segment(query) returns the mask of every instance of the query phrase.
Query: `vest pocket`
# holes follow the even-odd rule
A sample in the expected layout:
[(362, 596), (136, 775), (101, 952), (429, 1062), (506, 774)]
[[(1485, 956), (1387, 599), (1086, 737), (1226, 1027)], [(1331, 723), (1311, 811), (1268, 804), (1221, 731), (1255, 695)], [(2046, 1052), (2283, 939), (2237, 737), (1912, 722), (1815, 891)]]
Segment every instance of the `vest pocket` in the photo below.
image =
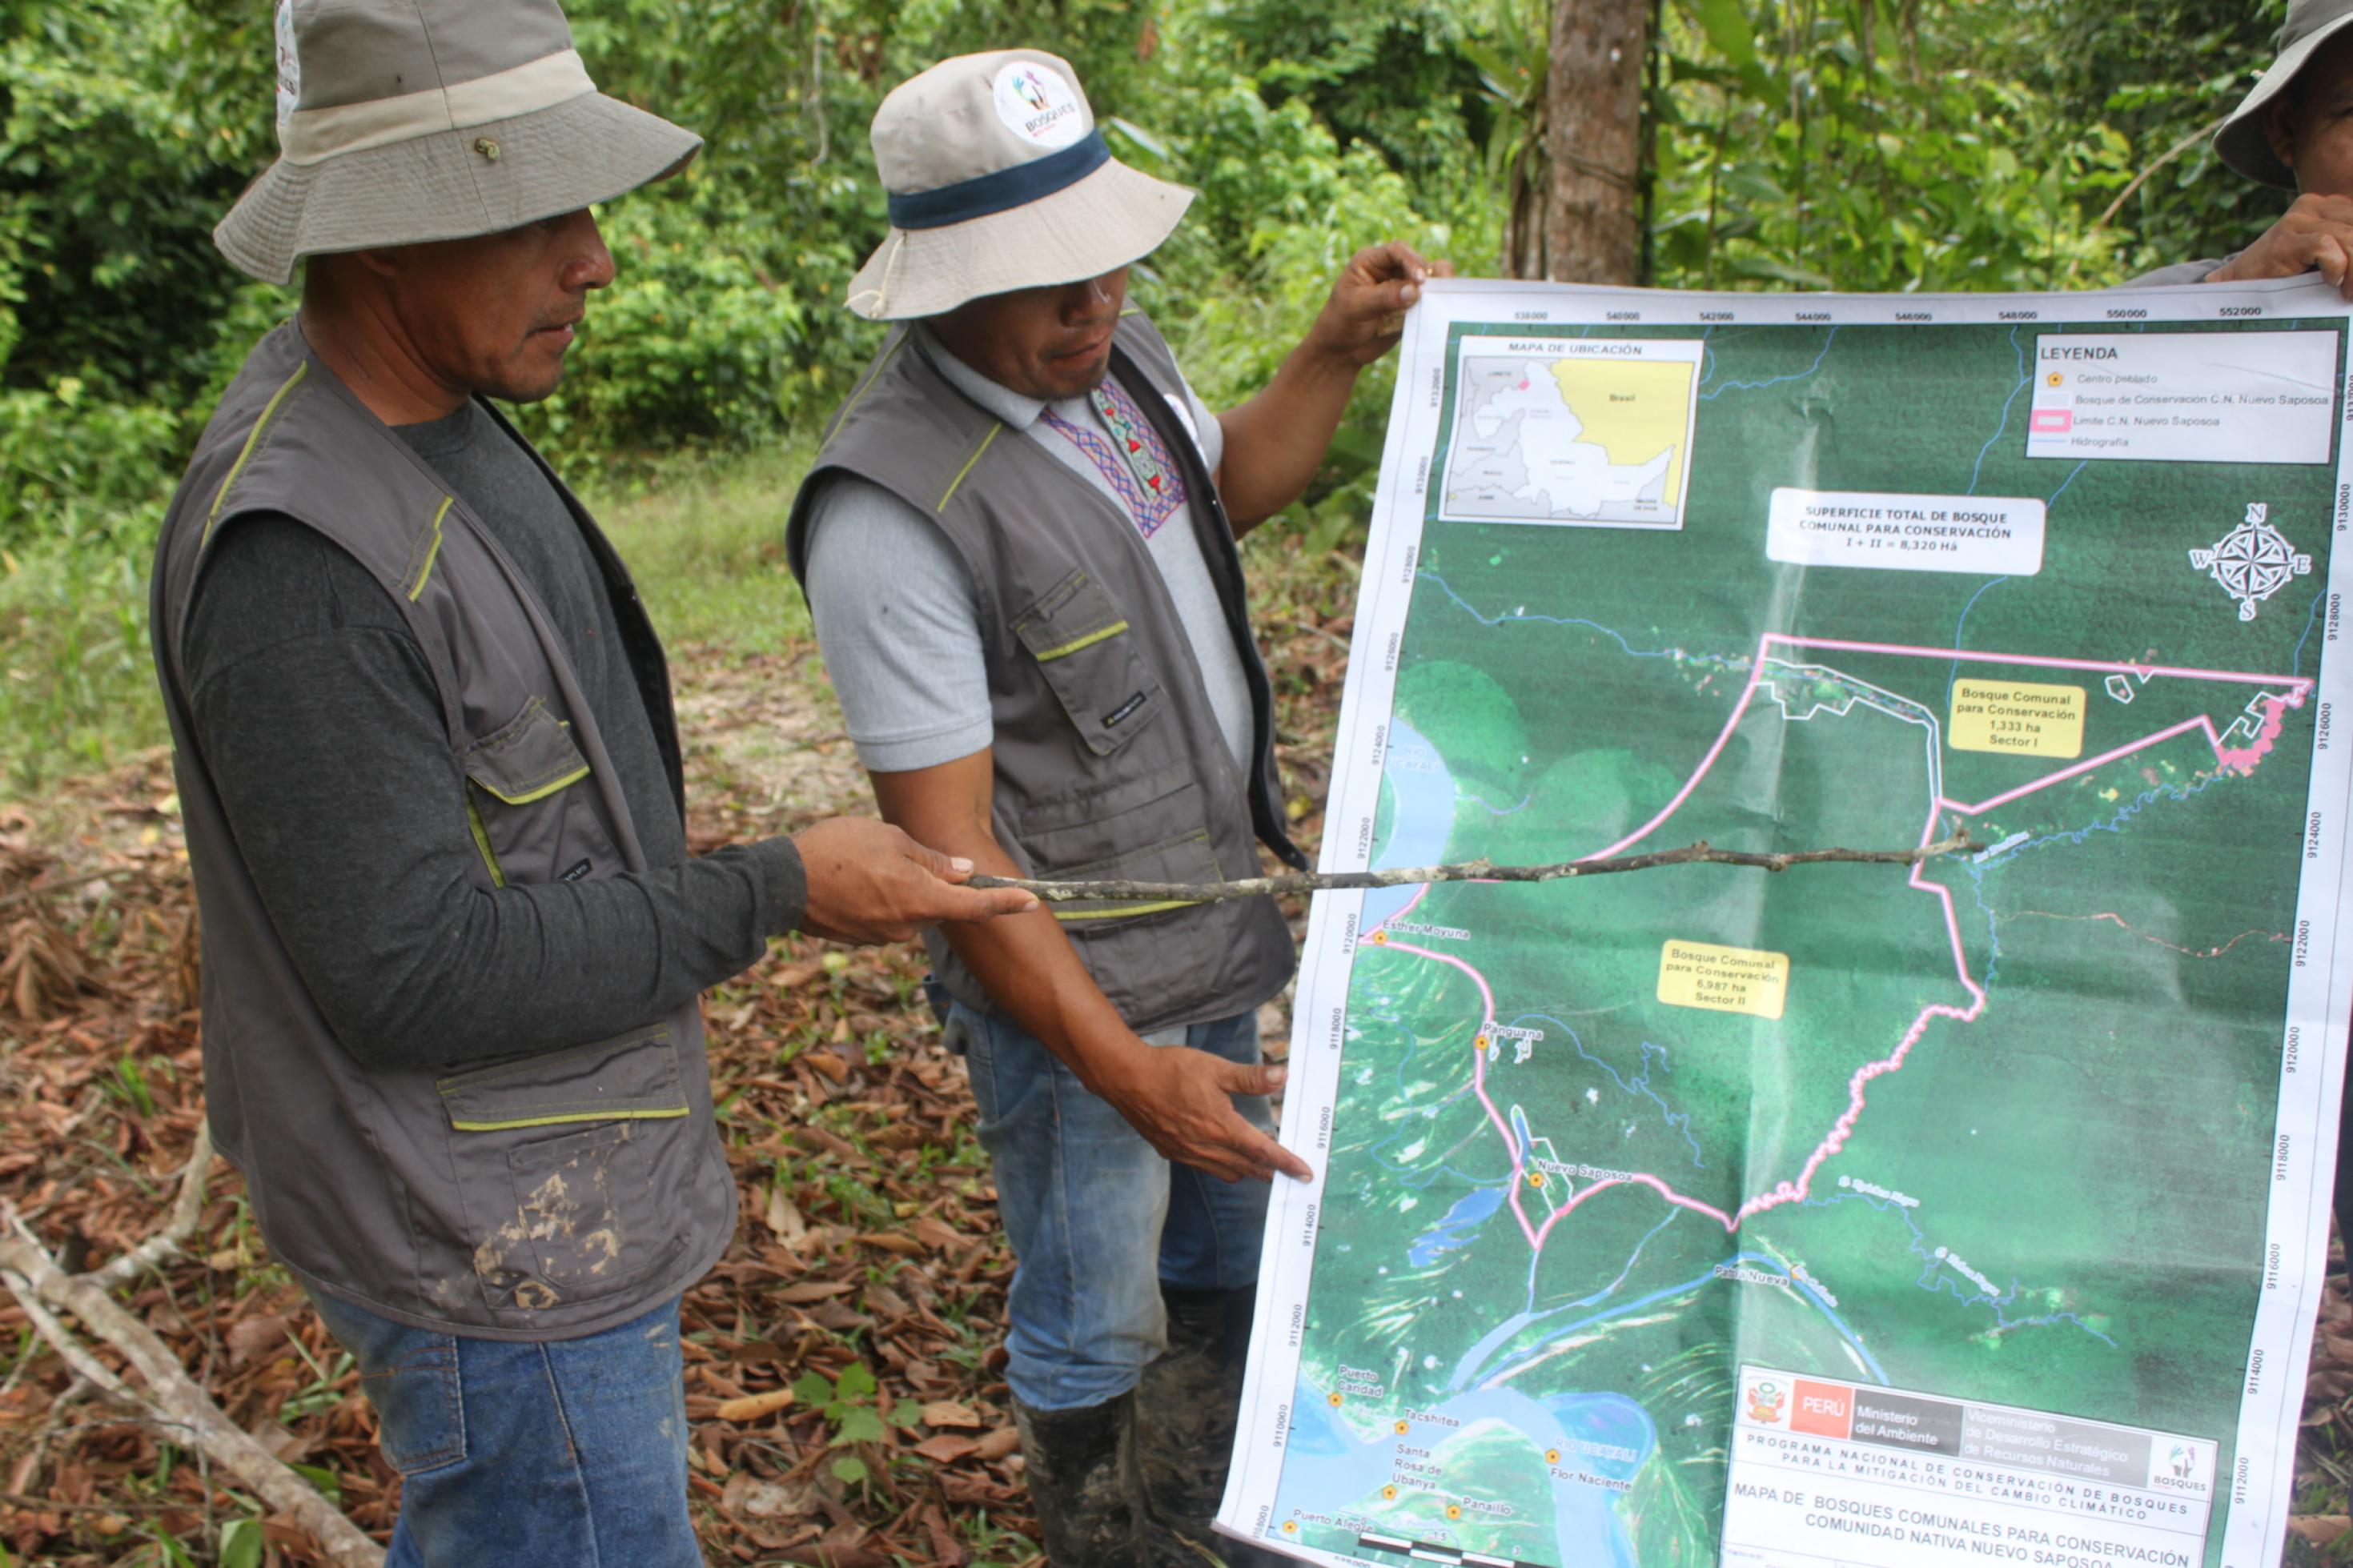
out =
[[(1206, 883), (1223, 879), (1207, 829), (1198, 830), (1102, 860), (1039, 869), (1039, 876), (1062, 881), (1122, 880), (1157, 882)], [(1123, 928), (1152, 917), (1198, 907), (1197, 900), (1089, 900), (1051, 903), (1047, 907), (1074, 938)]]
[(533, 697), (512, 721), (469, 745), (464, 754), (469, 826), (494, 885), (573, 880), (594, 872), (619, 869), (618, 858), (586, 792), (573, 797), (563, 794), (590, 775), (590, 766), (573, 737), (569, 724), (556, 718), (542, 698)]
[(668, 1025), (659, 1025), (579, 1047), (507, 1062), (438, 1079), (436, 1085), (453, 1130), (463, 1132), (503, 1131), (563, 1122), (683, 1117), (689, 1109)]
[(690, 1109), (670, 1028), (665, 1025), (632, 1031), (611, 1039), (444, 1078), (436, 1082), (453, 1133), (449, 1147), (460, 1190), (467, 1195), (474, 1271), (493, 1301), (529, 1313), (625, 1290), (670, 1260), (686, 1240), (677, 1215), (661, 1212), (662, 1196), (685, 1191), (674, 1167), (693, 1154), (685, 1132)]
[(1167, 705), (1165, 692), (1138, 655), (1129, 624), (1104, 590), (1082, 570), (1072, 572), (1018, 618), (1013, 628), (1091, 752), (1103, 757), (1122, 748)]

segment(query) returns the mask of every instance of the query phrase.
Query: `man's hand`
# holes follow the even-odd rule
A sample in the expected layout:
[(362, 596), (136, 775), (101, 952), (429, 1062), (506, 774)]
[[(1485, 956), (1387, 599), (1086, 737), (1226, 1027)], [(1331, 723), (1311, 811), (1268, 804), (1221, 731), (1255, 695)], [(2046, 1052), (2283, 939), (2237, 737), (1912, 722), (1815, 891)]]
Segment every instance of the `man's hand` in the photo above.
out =
[(2316, 194), (2300, 195), (2278, 222), (2232, 260), (2203, 279), (2210, 283), (2293, 277), (2313, 270), (2353, 301), (2353, 197)]
[(944, 856), (920, 844), (899, 828), (879, 821), (846, 817), (823, 820), (792, 837), (805, 867), (807, 910), (798, 929), (808, 934), (859, 946), (908, 941), (923, 929), (940, 922), (977, 921), (1032, 910), (1039, 900), (1019, 889), (976, 889), (960, 886), (973, 872), (970, 860)]
[(1107, 1100), (1162, 1156), (1229, 1181), (1248, 1177), (1269, 1181), (1277, 1170), (1303, 1181), (1313, 1179), (1311, 1168), (1243, 1118), (1230, 1103), (1232, 1095), (1268, 1095), (1282, 1083), (1286, 1070), (1281, 1066), (1243, 1066), (1184, 1046), (1153, 1047), (1137, 1041), (1110, 1067), (1097, 1068), (1089, 1088)]
[(1451, 277), (1451, 262), (1428, 262), (1406, 243), (1393, 241), (1359, 250), (1342, 269), (1330, 296), (1306, 338), (1307, 347), (1330, 361), (1354, 369), (1371, 363), (1396, 346), (1403, 332), (1403, 312), (1420, 297), (1420, 285), (1431, 277)]

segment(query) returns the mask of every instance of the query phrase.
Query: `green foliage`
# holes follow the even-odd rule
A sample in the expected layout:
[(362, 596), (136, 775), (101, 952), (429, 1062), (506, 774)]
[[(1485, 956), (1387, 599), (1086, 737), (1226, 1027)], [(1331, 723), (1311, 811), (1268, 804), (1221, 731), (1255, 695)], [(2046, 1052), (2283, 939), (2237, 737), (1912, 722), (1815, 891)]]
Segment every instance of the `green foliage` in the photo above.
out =
[(1856, 0), (1840, 8), (1808, 0), (1694, 0), (1665, 13), (1662, 84), (1650, 107), (1657, 132), (1652, 280), (1673, 287), (1794, 287), (1852, 289), (2028, 289), (2105, 286), (2160, 265), (2234, 250), (2275, 215), (2283, 200), (2220, 168), (2202, 142), (2268, 58), (2269, 22), (2253, 23), (2236, 0), (2162, 0), (2127, 9), (2014, 0), (1931, 6), (1917, 0)]
[[(840, 307), (849, 279), (888, 228), (866, 129), (890, 86), (947, 54), (1023, 43), (1071, 59), (1123, 158), (1201, 193), (1179, 233), (1134, 275), (1133, 293), (1171, 335), (1200, 394), (1221, 408), (1252, 395), (1302, 334), (1353, 249), (1397, 237), (1474, 275), (1495, 269), (1514, 170), (1535, 151), (1543, 113), (1549, 0), (848, 0), (776, 6), (761, 0), (574, 0), (575, 37), (603, 89), (701, 130), (708, 147), (686, 174), (600, 211), (621, 277), (593, 306), (563, 389), (521, 416), (560, 464), (614, 499), (646, 490), (626, 543), (674, 632), (757, 648), (806, 630), (775, 616), (783, 509), (817, 431), (881, 336)], [(2262, 66), (2284, 1), (2137, 0), (2123, 7), (2059, 0), (1681, 0), (1659, 5), (1648, 279), (1666, 286), (1997, 289), (2094, 286), (2245, 243), (2283, 201), (2218, 167), (2200, 137)], [(239, 279), (211, 248), (210, 228), (275, 150), (268, 0), (0, 0), (0, 793), (159, 739), (145, 653), (143, 576), (161, 510), (219, 388), (293, 297)], [(1344, 542), (1366, 515), (1391, 384), (1386, 365), (1365, 376), (1318, 484), (1278, 527), (1317, 552)]]

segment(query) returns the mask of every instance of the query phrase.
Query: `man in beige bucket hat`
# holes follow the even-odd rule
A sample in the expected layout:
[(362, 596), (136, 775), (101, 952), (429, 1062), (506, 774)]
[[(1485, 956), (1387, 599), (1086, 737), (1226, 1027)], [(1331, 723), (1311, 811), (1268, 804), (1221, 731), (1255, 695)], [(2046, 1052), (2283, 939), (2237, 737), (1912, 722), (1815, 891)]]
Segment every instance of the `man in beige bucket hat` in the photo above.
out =
[(277, 14), (281, 155), (218, 228), (223, 253), (254, 276), (282, 282), (303, 262), (301, 313), (264, 336), (220, 401), (165, 518), (154, 575), (152, 627), (202, 921), (204, 1086), (216, 1146), (241, 1169), (260, 1233), (358, 1363), (385, 1459), (405, 1477), (392, 1564), (700, 1565), (688, 1510), (678, 1300), (733, 1235), (734, 1190), (716, 1132), (697, 997), (793, 929), (850, 942), (902, 941), (927, 921), (977, 919), (1034, 901), (954, 885), (969, 870), (878, 822), (846, 820), (698, 858), (686, 852), (679, 742), (660, 645), (618, 558), (586, 510), (490, 401), (545, 397), (614, 263), (587, 207), (677, 169), (700, 145), (692, 134), (595, 92), (553, 0), (293, 0)]
[(2251, 180), (2299, 192), (2282, 217), (2252, 244), (2230, 258), (2178, 264), (2134, 279), (2137, 284), (2177, 284), (2248, 280), (2316, 272), (2353, 300), (2353, 0), (2293, 0), (2277, 37), (2277, 58), (2219, 129), (2212, 145), (2224, 164)]
[[(1360, 370), (1390, 349), (1430, 264), (1398, 243), (1366, 248), (1347, 263), (1317, 321), (1261, 395), (1220, 416), (1194, 397), (1165, 341), (1124, 300), (1129, 268), (1169, 237), (1193, 195), (1113, 160), (1068, 63), (1018, 48), (947, 60), (902, 84), (883, 101), (871, 132), (892, 228), (849, 289), (849, 309), (896, 326), (837, 418), (796, 503), (788, 539), (846, 719), (887, 819), (995, 873), (1194, 883), (1257, 874), (1260, 844), (1296, 866), (1275, 760), (1271, 693), (1250, 626), (1236, 537), (1297, 498), (1320, 466)], [(1291, 978), (1293, 939), (1272, 900), (1068, 904), (929, 938), (949, 1040), (965, 1054), (1017, 1268), (1008, 1308), (1008, 1365), (1031, 1498), (1059, 1568), (1261, 1562), (1265, 1554), (1209, 1535), (1234, 1430), (1270, 1177), (1310, 1173), (1274, 1141), (1256, 1014)]]

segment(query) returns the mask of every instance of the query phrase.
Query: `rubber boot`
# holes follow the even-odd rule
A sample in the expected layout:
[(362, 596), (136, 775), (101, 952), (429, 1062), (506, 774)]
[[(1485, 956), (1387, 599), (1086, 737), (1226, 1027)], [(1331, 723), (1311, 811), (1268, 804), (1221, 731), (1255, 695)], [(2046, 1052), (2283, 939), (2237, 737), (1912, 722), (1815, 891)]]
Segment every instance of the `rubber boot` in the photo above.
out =
[(1254, 1310), (1255, 1286), (1222, 1290), (1162, 1289), (1167, 1321), (1167, 1348), (1142, 1374), (1139, 1390), (1144, 1469), (1160, 1563), (1222, 1563), (1229, 1568), (1284, 1568), (1292, 1560), (1213, 1532), (1212, 1523), (1224, 1492), (1235, 1436)]
[(1066, 1411), (1038, 1411), (1016, 1400), (1014, 1405), (1031, 1504), (1040, 1525), (1047, 1559), (1053, 1568), (1144, 1568), (1148, 1561), (1147, 1511), (1137, 1436), (1137, 1399), (1133, 1392), (1093, 1406)]

